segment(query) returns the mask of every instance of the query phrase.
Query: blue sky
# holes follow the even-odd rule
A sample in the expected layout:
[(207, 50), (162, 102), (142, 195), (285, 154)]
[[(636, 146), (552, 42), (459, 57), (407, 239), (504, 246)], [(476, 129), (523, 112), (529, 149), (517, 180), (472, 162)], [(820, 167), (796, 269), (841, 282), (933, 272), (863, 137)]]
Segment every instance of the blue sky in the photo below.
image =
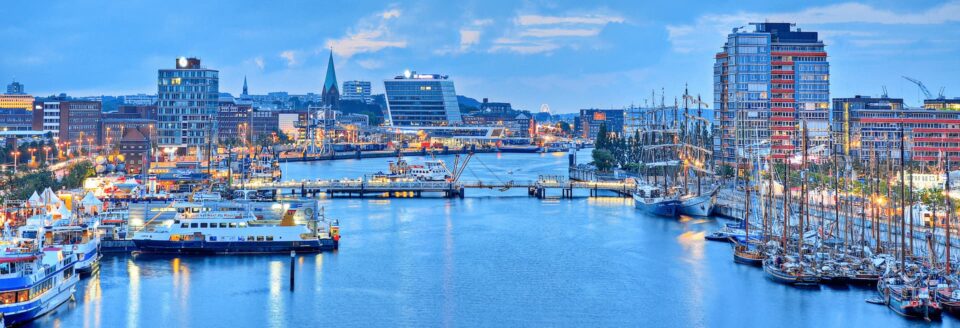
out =
[(248, 76), (251, 93), (277, 91), (320, 93), (329, 47), (334, 48), (338, 80), (374, 80), (374, 92), (382, 92), (382, 81), (407, 69), (451, 75), (459, 94), (513, 103), (515, 107), (537, 111), (544, 102), (555, 112), (570, 112), (589, 107), (618, 107), (643, 103), (653, 89), (665, 89), (669, 99), (683, 91), (684, 83), (711, 102), (713, 54), (719, 51), (730, 29), (755, 21), (792, 21), (804, 30), (821, 32), (821, 38), (827, 43), (832, 76), (831, 96), (878, 95), (885, 84), (891, 96), (904, 97), (909, 104), (918, 104), (918, 89), (899, 76), (906, 75), (922, 80), (935, 94), (944, 86), (948, 97), (960, 96), (960, 1), (795, 2), (763, 1), (656, 2), (634, 1), (415, 1), (393, 2), (355, 1), (10, 1), (0, 6), (7, 14), (1, 24), (0, 82), (4, 84), (16, 76), (34, 96), (65, 92), (72, 95), (155, 93), (156, 69), (172, 67), (177, 56), (199, 56), (208, 67), (220, 70), (221, 91), (239, 94), (244, 75)]

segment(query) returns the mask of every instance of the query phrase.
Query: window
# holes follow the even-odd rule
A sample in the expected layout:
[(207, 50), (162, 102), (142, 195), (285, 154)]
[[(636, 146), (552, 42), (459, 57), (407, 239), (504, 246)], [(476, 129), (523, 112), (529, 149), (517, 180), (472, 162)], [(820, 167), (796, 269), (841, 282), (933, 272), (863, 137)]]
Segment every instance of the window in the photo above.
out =
[(221, 222), (223, 223), (219, 223), (219, 228), (226, 228), (229, 226), (227, 225), (229, 224), (225, 223)]
[(182, 223), (181, 226), (181, 228), (188, 228), (189, 226), (189, 224), (187, 223)]
[(199, 227), (198, 223), (191, 223), (190, 226), (192, 228), (197, 228)]
[(256, 241), (264, 241), (264, 237), (262, 236), (256, 236)]
[(236, 228), (237, 226), (237, 224), (232, 222), (230, 224), (229, 222), (229, 227), (232, 228)]
[(274, 239), (274, 237), (272, 236), (266, 236), (266, 241), (273, 241)]
[(247, 241), (254, 241), (255, 238), (252, 236), (247, 236)]

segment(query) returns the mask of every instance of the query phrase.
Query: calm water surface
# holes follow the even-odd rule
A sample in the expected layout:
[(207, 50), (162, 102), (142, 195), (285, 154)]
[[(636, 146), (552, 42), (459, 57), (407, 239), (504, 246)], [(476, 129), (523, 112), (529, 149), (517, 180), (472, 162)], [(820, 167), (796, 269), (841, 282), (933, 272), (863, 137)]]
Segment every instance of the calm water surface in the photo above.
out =
[[(768, 282), (760, 269), (733, 264), (728, 244), (703, 241), (703, 234), (718, 227), (721, 221), (697, 219), (675, 220), (643, 216), (633, 208), (632, 200), (614, 197), (538, 200), (527, 196), (525, 191), (467, 190), (467, 199), (321, 199), (329, 215), (340, 219), (343, 237), (340, 251), (296, 257), (296, 291), (289, 292), (289, 256), (214, 256), (210, 257), (106, 256), (99, 275), (81, 282), (75, 300), (35, 322), (32, 326), (89, 327), (277, 327), (300, 326), (651, 326), (664, 327), (735, 326), (829, 327), (836, 326), (890, 327), (901, 326), (957, 326), (952, 317), (936, 324), (906, 321), (884, 307), (863, 302), (874, 295), (873, 290), (856, 288), (801, 290)], [(540, 174), (566, 174), (567, 157), (560, 155), (519, 154), (475, 156), (463, 180), (529, 180)], [(387, 158), (328, 162), (284, 164), (285, 179), (354, 177), (386, 168)]]

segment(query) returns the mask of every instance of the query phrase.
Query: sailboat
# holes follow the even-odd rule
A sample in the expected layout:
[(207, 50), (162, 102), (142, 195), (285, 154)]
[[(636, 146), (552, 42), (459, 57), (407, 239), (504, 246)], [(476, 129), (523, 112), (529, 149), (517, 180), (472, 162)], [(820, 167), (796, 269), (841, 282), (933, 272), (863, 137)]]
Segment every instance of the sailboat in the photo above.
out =
[[(708, 149), (707, 139), (700, 135), (702, 125), (706, 127), (706, 121), (702, 116), (702, 107), (709, 107), (701, 100), (699, 96), (695, 99), (685, 90), (684, 96), (684, 119), (693, 119), (695, 123), (695, 128), (691, 132), (689, 124), (684, 124), (683, 138), (684, 162), (684, 179), (688, 176), (687, 170), (693, 170), (696, 177), (696, 189), (689, 188), (684, 182), (687, 192), (680, 197), (681, 205), (680, 210), (681, 214), (696, 217), (705, 217), (711, 215), (716, 204), (720, 186), (716, 184), (711, 185), (704, 193), (701, 180), (703, 176), (713, 176), (713, 172), (703, 166), (713, 162), (712, 158), (712, 151)], [(693, 117), (688, 114), (688, 102), (693, 102), (697, 104), (697, 116)]]

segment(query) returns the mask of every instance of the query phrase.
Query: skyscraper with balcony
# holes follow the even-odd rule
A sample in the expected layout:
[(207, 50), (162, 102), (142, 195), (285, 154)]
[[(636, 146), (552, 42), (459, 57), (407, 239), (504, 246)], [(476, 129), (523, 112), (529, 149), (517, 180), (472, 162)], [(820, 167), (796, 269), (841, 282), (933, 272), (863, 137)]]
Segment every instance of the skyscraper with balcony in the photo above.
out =
[(403, 75), (397, 76), (393, 79), (384, 81), (387, 104), (387, 118), (391, 126), (440, 126), (457, 125), (462, 123), (462, 117), (453, 83), (446, 75), (432, 74), (419, 74), (415, 72), (406, 71)]
[(799, 133), (802, 121), (806, 123), (812, 144), (829, 141), (828, 129), (829, 101), (829, 66), (823, 42), (819, 40), (817, 32), (804, 32), (790, 23), (751, 23), (754, 31), (749, 31), (742, 27), (733, 29), (722, 49), (715, 57), (714, 74), (714, 155), (719, 165), (733, 165), (738, 149), (754, 149), (775, 159), (782, 159), (798, 150), (800, 145)]
[(217, 131), (216, 123), (218, 111), (219, 89), (218, 71), (201, 67), (200, 59), (181, 57), (176, 60), (175, 69), (158, 69), (158, 88), (157, 117), (158, 146), (166, 148), (173, 148), (180, 154), (195, 154), (211, 143)]

